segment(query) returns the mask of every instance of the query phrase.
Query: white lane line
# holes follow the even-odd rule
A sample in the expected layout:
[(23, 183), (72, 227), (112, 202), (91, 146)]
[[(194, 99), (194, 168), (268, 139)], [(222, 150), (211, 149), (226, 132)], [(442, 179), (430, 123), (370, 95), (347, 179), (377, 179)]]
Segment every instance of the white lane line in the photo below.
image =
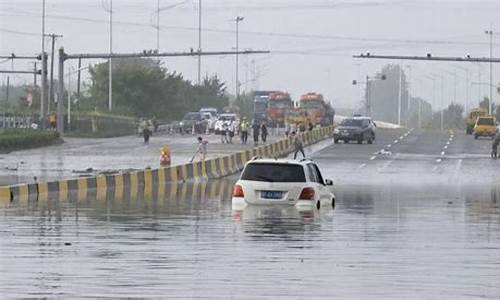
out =
[(403, 140), (405, 138), (402, 136), (398, 139)]
[(446, 144), (446, 145), (450, 145), (450, 141), (449, 140)]
[(372, 160), (376, 159), (376, 156), (372, 156), (371, 158), (370, 156), (370, 160)]
[(437, 165), (433, 167), (432, 171), (433, 173), (437, 171), (438, 167)]
[(436, 159), (436, 163), (440, 163), (442, 160), (443, 159)]
[(357, 169), (359, 169), (357, 170), (364, 168), (366, 165), (366, 163), (361, 164)]
[(398, 139), (394, 140), (393, 144), (394, 143), (398, 143)]
[(445, 151), (442, 151), (441, 154), (441, 156), (444, 156), (445, 155)]
[(389, 144), (385, 147), (387, 148), (391, 148), (391, 146), (393, 145)]
[(455, 171), (457, 174), (460, 170), (461, 169), (463, 160), (462, 159), (458, 159), (457, 163), (456, 164)]
[(445, 151), (448, 147), (449, 146), (444, 146), (443, 150), (444, 149)]

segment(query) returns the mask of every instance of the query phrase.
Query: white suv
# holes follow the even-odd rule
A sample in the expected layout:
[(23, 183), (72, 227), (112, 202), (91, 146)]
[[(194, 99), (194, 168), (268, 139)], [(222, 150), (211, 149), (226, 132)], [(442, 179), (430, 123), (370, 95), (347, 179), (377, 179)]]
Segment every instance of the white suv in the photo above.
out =
[(299, 161), (295, 160), (275, 159), (253, 159), (245, 165), (245, 167), (233, 189), (232, 204), (234, 210), (239, 210), (244, 208), (247, 204), (266, 205), (287, 205), (310, 209), (315, 207), (319, 209), (321, 206), (321, 202), (329, 202), (334, 208), (335, 202), (335, 197), (329, 187), (333, 185), (331, 180), (324, 180), (318, 167), (312, 160), (304, 159)]

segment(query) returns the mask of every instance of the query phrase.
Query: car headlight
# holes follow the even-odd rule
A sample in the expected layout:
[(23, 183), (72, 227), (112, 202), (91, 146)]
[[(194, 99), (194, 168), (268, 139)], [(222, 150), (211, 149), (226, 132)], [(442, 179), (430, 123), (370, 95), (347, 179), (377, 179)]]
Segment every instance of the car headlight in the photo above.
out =
[(184, 125), (184, 122), (180, 122), (179, 125), (182, 126)]

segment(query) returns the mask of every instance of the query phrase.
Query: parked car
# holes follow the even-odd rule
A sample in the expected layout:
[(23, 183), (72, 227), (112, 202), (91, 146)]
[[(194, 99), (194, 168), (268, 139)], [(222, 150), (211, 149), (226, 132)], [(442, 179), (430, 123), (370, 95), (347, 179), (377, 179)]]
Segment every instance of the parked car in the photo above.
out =
[(375, 140), (376, 136), (375, 130), (376, 126), (372, 119), (368, 117), (355, 117), (351, 118), (347, 118), (342, 121), (337, 128), (334, 129), (334, 142), (337, 143), (340, 141), (347, 143), (354, 140), (361, 144), (366, 140), (368, 144), (372, 144)]
[(210, 132), (214, 132), (215, 129), (215, 125), (217, 121), (217, 119), (216, 115), (214, 115), (208, 112), (199, 112), (201, 113), (203, 118), (206, 122), (206, 125), (208, 129)]
[(198, 112), (189, 112), (184, 115), (184, 116), (182, 120), (179, 124), (181, 132), (182, 133), (193, 133), (193, 128), (195, 133), (201, 134), (205, 132), (207, 124), (206, 120), (204, 120), (202, 114)]
[(324, 180), (322, 175), (316, 163), (312, 160), (304, 159), (299, 161), (295, 160), (281, 159), (253, 159), (245, 165), (240, 177), (234, 186), (232, 198), (233, 209), (240, 209), (247, 205), (283, 205), (296, 206), (299, 208), (311, 209), (315, 207), (319, 209), (322, 202), (327, 202), (333, 206), (335, 205), (335, 197), (330, 188), (333, 184), (331, 180)]
[[(234, 127), (238, 128), (239, 126), (239, 119), (236, 113), (224, 113), (219, 115), (218, 119), (215, 123), (214, 129), (216, 134), (220, 134), (224, 122), (236, 121), (236, 126)], [(236, 131), (235, 134), (238, 134)]]

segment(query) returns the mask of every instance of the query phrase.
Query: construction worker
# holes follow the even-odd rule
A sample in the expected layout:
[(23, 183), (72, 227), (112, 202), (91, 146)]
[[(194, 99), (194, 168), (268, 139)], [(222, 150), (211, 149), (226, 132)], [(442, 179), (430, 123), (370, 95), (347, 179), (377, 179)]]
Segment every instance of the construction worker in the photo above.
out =
[(248, 130), (250, 126), (250, 125), (247, 120), (244, 116), (240, 125), (241, 138), (242, 144), (247, 144), (248, 136)]

